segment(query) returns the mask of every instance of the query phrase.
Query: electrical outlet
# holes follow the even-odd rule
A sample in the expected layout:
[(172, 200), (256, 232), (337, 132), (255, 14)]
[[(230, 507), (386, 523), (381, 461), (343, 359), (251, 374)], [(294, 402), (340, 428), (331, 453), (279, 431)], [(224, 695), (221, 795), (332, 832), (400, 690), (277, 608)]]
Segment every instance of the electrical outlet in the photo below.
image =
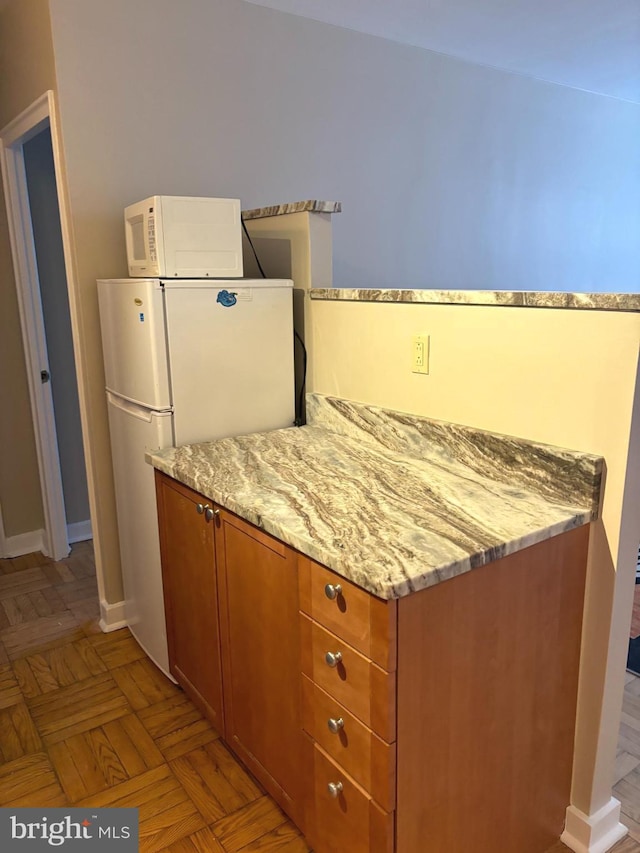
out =
[(429, 359), (430, 339), (429, 335), (421, 334), (413, 336), (412, 341), (412, 372), (422, 374), (429, 374)]

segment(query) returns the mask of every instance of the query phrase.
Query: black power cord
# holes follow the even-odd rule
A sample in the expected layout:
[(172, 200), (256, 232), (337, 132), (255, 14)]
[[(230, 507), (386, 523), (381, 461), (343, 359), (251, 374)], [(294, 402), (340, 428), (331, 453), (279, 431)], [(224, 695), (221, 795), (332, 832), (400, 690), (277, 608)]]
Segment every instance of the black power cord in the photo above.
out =
[(304, 395), (306, 384), (307, 362), (307, 351), (303, 340), (295, 328), (294, 333), (295, 340), (297, 340), (302, 350), (303, 362), (302, 380), (299, 393), (299, 397), (297, 403), (297, 408), (295, 420), (295, 426), (303, 426), (304, 424), (303, 411), (304, 405)]
[(262, 278), (266, 279), (266, 275), (258, 257), (257, 253), (252, 240), (248, 232), (244, 219), (241, 218), (242, 228), (243, 226), (244, 233), (251, 248), (258, 267), (261, 274)]
[[(295, 426), (300, 426), (304, 425), (303, 412), (304, 393), (306, 386), (307, 360), (307, 351), (303, 340), (295, 328), (294, 330), (294, 340), (297, 340), (302, 350), (303, 364), (302, 380), (301, 385), (296, 403)], [(249, 234), (244, 220), (241, 218), (243, 230), (251, 249), (262, 278), (266, 279), (267, 277), (259, 259), (253, 242)]]

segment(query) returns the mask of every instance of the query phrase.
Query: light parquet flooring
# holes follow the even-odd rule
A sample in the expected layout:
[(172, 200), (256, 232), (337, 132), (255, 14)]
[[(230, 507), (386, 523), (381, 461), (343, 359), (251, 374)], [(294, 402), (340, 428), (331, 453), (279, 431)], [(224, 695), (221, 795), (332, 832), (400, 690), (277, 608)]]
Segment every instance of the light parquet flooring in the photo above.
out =
[(53, 563), (38, 553), (0, 562), (0, 806), (126, 806), (139, 808), (140, 850), (184, 853), (307, 853), (308, 847), (296, 828), (231, 754), (217, 733), (179, 689), (156, 669), (126, 629), (103, 635), (97, 626), (98, 600), (91, 543), (78, 543), (68, 559)]
[[(151, 663), (126, 629), (103, 635), (98, 628), (97, 592), (91, 543), (77, 543), (68, 559), (54, 563), (38, 553), (0, 562), (0, 806), (126, 806), (139, 808), (140, 850), (167, 853), (308, 853), (309, 847), (293, 824), (228, 750), (217, 733), (180, 690)], [(640, 678), (628, 677), (614, 792), (623, 804), (623, 817), (632, 834), (614, 848), (615, 853), (640, 853)], [(568, 848), (559, 843), (546, 853), (566, 853)]]
[(632, 612), (632, 619), (630, 629), (630, 637), (633, 638), (640, 636), (640, 583), (636, 582), (634, 590), (634, 600)]

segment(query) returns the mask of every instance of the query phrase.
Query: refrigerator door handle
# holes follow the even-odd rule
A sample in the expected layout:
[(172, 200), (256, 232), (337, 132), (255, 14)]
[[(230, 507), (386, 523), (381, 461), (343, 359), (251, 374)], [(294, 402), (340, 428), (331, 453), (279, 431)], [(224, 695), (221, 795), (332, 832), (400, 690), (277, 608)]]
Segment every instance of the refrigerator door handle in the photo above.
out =
[(120, 409), (130, 415), (151, 424), (153, 414), (157, 414), (156, 410), (141, 406), (118, 396), (107, 390), (107, 398), (108, 404)]

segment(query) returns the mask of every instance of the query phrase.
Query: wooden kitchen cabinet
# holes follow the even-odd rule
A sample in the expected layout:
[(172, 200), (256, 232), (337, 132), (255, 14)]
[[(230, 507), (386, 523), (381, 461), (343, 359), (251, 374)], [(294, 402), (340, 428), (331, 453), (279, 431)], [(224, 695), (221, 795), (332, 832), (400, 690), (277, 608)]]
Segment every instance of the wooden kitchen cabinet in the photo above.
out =
[(303, 701), (303, 727), (311, 742), (312, 786), (307, 796), (306, 811), (307, 835), (315, 853), (331, 853), (344, 850), (353, 853), (392, 853), (395, 849), (395, 820), (397, 769), (396, 759), (397, 633), (397, 602), (380, 600), (306, 557), (300, 556), (298, 565)]
[(156, 479), (170, 667), (176, 680), (219, 730), (226, 742), (278, 803), (302, 829), (303, 821), (301, 788), (307, 783), (302, 758), (298, 593), (295, 551), (162, 473), (156, 472)]
[(304, 556), (299, 558), (304, 729), (310, 740), (313, 785), (307, 799), (307, 836), (316, 853), (444, 853), (543, 853), (560, 838), (570, 795), (581, 628), (589, 531), (586, 525), (395, 601), (383, 602)]
[(284, 544), (228, 512), (221, 510), (216, 535), (216, 550), (218, 566), (225, 718), (225, 737), (230, 746), (296, 823), (302, 824), (302, 789), (305, 777), (302, 761), (302, 741), (297, 573), (295, 552)]
[(198, 495), (158, 473), (158, 492), (172, 673), (209, 714), (225, 719), (222, 732), (227, 743), (298, 825), (316, 853), (544, 853), (560, 836), (570, 795), (582, 615), (589, 531), (585, 525), (398, 600), (381, 600), (222, 508), (208, 527), (197, 513)]
[(224, 726), (218, 609), (218, 596), (214, 544), (214, 517), (210, 505), (196, 493), (170, 478), (156, 474), (156, 490), (158, 510), (164, 596), (170, 669), (171, 673), (198, 707), (204, 712), (219, 732), (223, 732)]

